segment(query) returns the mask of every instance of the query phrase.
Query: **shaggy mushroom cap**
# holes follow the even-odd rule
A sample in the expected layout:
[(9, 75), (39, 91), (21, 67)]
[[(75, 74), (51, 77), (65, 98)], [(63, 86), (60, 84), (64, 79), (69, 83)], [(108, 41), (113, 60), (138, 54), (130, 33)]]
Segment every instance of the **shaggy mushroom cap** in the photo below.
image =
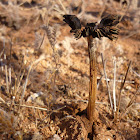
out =
[(94, 38), (98, 37), (97, 38), (101, 39), (101, 37), (106, 37), (110, 39), (111, 40), (112, 40), (116, 39), (118, 34), (119, 34), (119, 30), (116, 26), (119, 22), (119, 16), (115, 15), (109, 15), (101, 19), (100, 23), (99, 24), (93, 23), (87, 23), (87, 25), (83, 28), (85, 29), (81, 29), (81, 24), (79, 19), (74, 15), (65, 15), (62, 17), (64, 17), (63, 21), (65, 21), (72, 29), (69, 31), (72, 33), (74, 33), (75, 38), (78, 39), (82, 37), (82, 36), (85, 37), (92, 36)]
[(72, 29), (71, 31), (77, 29), (81, 29), (81, 24), (79, 19), (74, 15), (65, 15), (62, 17), (64, 17), (63, 21), (67, 23)]

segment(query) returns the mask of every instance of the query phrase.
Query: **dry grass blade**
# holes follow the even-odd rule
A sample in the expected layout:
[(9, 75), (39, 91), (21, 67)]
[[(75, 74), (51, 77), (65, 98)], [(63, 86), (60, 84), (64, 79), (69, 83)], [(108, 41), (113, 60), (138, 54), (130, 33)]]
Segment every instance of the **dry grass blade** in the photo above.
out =
[(109, 95), (109, 99), (112, 110), (113, 112), (113, 106), (112, 102), (111, 95), (108, 82), (107, 78), (108, 80), (107, 76), (105, 64), (102, 52), (101, 55), (103, 65), (104, 73), (106, 81), (108, 94)]
[(122, 82), (120, 90), (121, 92), (123, 88), (128, 74), (130, 66), (131, 66), (131, 60), (128, 65), (128, 66), (125, 76), (123, 83)]
[(116, 86), (116, 61), (114, 59), (114, 75), (113, 88), (113, 93), (114, 107), (114, 112), (116, 112), (116, 88), (115, 90)]
[[(32, 106), (26, 105), (22, 104), (24, 105), (19, 105), (22, 107), (30, 108), (37, 109), (45, 111), (48, 111), (48, 109), (39, 107)], [(16, 106), (20, 106), (18, 105), (20, 104), (13, 104)]]
[(22, 103), (24, 96), (27, 85), (30, 73), (32, 69), (33, 65), (35, 65), (36, 64), (37, 66), (37, 63), (41, 62), (40, 61), (45, 59), (46, 58), (45, 55), (41, 55), (38, 59), (31, 64), (28, 71), (26, 80), (25, 81), (24, 88), (23, 86), (23, 91), (21, 97), (19, 107), (19, 109), (20, 111), (20, 107)]
[(63, 9), (65, 13), (66, 15), (67, 13), (66, 9), (61, 0), (58, 0)]
[[(5, 64), (5, 70), (6, 82), (6, 88), (8, 95), (9, 93), (9, 84), (8, 75), (7, 64)], [(4, 59), (6, 62), (6, 54), (4, 52)]]
[[(6, 82), (6, 88), (8, 95), (9, 93), (9, 86), (8, 75), (7, 64), (5, 64), (5, 70)], [(5, 40), (3, 40), (3, 44), (4, 56), (4, 60), (6, 63), (6, 59), (5, 46)]]
[(9, 84), (11, 87), (11, 65), (10, 63), (9, 70)]
[(140, 30), (136, 29), (138, 30), (133, 31), (129, 31), (127, 36), (123, 37), (122, 40), (122, 41), (135, 35), (140, 33)]
[(4, 47), (0, 54), (0, 59), (1, 57), (2, 56), (4, 52)]
[(6, 103), (5, 102), (0, 96), (0, 100), (2, 103)]
[(9, 64), (10, 62), (9, 67), (9, 83), (11, 87), (11, 60), (12, 48), (12, 39), (10, 42), (10, 57)]
[(19, 90), (21, 83), (22, 80), (25, 73), (25, 69), (24, 68), (22, 75), (21, 72), (19, 76), (17, 80), (17, 78), (15, 78), (15, 90), (14, 95), (16, 95)]
[[(132, 81), (126, 80), (125, 83), (133, 83), (134, 85), (135, 81)], [(123, 80), (117, 80), (114, 82), (122, 83)], [(110, 81), (114, 81), (114, 79), (111, 79), (107, 78), (108, 83)], [(104, 78), (102, 78), (102, 80), (107, 80)], [(98, 79), (100, 79), (99, 77)]]

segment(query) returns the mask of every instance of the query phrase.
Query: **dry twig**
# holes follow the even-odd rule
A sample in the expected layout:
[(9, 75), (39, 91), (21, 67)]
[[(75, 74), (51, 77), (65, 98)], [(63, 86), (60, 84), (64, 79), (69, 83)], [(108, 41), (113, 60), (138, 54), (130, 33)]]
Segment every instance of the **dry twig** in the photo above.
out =
[(117, 110), (115, 114), (114, 122), (118, 121), (117, 120), (120, 107), (121, 97), (121, 93), (125, 83), (129, 70), (131, 64), (131, 60), (128, 65), (127, 71), (126, 72), (125, 77), (122, 84), (121, 85), (119, 94), (118, 105)]
[(104, 73), (106, 81), (108, 94), (110, 103), (112, 109), (113, 111), (113, 106), (111, 96), (109, 85), (108, 83), (106, 69), (105, 64), (102, 52), (101, 55), (103, 65)]

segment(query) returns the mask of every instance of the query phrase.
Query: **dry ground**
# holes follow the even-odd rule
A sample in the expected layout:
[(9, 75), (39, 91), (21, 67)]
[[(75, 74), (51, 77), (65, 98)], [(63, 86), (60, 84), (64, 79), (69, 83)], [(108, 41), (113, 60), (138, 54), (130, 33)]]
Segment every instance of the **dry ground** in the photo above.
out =
[[(95, 133), (96, 139), (103, 140), (138, 140), (140, 137), (140, 92), (139, 88), (140, 84), (140, 38), (139, 13), (140, 7), (136, 6), (123, 5), (115, 1), (106, 2), (102, 0), (88, 0), (78, 1), (70, 0), (60, 1), (26, 0), (9, 2), (5, 0), (0, 1), (0, 84), (1, 88), (0, 93), (0, 135), (1, 139), (39, 140), (43, 139), (58, 140), (92, 140)], [(70, 29), (63, 21), (62, 15), (66, 13), (76, 14), (80, 19), (83, 26), (88, 22), (95, 22), (100, 21), (101, 15), (112, 14), (124, 15), (120, 24), (119, 23), (120, 32), (118, 40), (112, 42), (105, 38), (100, 39), (95, 39), (97, 45), (98, 83), (99, 81), (96, 106), (97, 114), (97, 126), (95, 131), (93, 124), (92, 126), (86, 116), (86, 110), (88, 101), (89, 89), (89, 65), (88, 52), (86, 38), (75, 40), (73, 36), (69, 33)], [(129, 71), (124, 87), (122, 91), (121, 102), (119, 113), (120, 118), (115, 124), (113, 121), (113, 115), (108, 98), (108, 94), (101, 56), (102, 52), (106, 65), (106, 71), (108, 78), (110, 92), (113, 93), (114, 63), (116, 61), (116, 95), (117, 99), (116, 103), (118, 104), (118, 96), (120, 87), (126, 73), (129, 62), (131, 61), (131, 65)], [(132, 100), (134, 102), (131, 107), (127, 107)]]

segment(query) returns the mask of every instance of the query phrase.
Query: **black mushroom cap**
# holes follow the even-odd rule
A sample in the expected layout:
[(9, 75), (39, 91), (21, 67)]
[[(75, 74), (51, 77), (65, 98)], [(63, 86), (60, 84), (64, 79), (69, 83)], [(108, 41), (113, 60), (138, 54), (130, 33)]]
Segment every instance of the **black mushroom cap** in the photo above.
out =
[(67, 23), (72, 29), (72, 30), (81, 29), (81, 24), (79, 19), (74, 15), (66, 15), (62, 16), (64, 17), (63, 21)]
[(79, 19), (74, 15), (66, 15), (62, 16), (64, 17), (63, 21), (65, 21), (72, 29), (69, 31), (72, 33), (74, 33), (75, 38), (78, 39), (82, 37), (82, 36), (85, 37), (92, 36), (94, 38), (98, 37), (97, 38), (101, 39), (101, 37), (106, 37), (110, 39), (111, 40), (112, 40), (116, 39), (118, 34), (119, 34), (119, 30), (116, 26), (119, 22), (119, 16), (115, 15), (109, 15), (105, 17), (101, 20), (99, 24), (98, 25), (95, 21), (95, 23), (87, 23), (85, 27), (82, 30), (81, 28), (81, 24)]
[(100, 21), (100, 25), (105, 26), (114, 26), (118, 24), (119, 22), (119, 16), (115, 15), (109, 15), (107, 16), (101, 19), (103, 20)]

